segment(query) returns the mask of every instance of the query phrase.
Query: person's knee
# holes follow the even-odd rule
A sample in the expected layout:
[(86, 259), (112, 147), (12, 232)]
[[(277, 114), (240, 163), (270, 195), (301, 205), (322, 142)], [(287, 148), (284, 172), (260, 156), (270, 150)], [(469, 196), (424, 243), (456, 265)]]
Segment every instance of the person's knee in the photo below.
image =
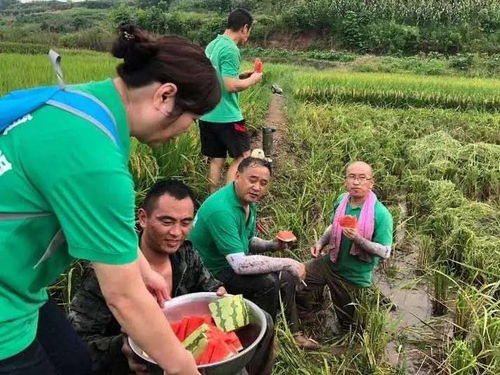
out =
[(295, 285), (297, 278), (289, 271), (281, 271), (280, 279), (282, 283), (285, 283)]
[(276, 273), (269, 273), (261, 276), (258, 285), (258, 289), (262, 291), (264, 293), (272, 293), (276, 294), (279, 292), (280, 286), (279, 279)]
[(240, 162), (244, 159), (250, 156), (250, 151), (246, 151), (241, 155), (239, 156), (234, 158), (232, 164), (239, 165)]
[(211, 166), (222, 168), (225, 162), (225, 159), (223, 158), (210, 158), (210, 162)]
[(274, 336), (274, 332), (275, 326), (273, 320), (270, 314), (265, 311), (263, 311), (265, 317), (266, 323), (266, 332), (268, 333), (272, 333)]

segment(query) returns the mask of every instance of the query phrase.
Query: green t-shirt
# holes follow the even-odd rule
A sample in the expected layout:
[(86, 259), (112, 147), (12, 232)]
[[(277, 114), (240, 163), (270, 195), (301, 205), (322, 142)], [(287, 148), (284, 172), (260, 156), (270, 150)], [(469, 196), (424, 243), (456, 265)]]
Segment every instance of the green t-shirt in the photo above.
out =
[[(47, 300), (47, 288), (70, 264), (75, 258), (110, 264), (127, 264), (137, 259), (137, 240), (134, 228), (134, 194), (133, 181), (127, 166), (130, 149), (129, 132), (125, 111), (118, 93), (111, 79), (101, 82), (79, 85), (78, 89), (94, 95), (106, 105), (115, 117), (123, 147), (122, 151), (104, 133), (91, 123), (66, 111), (47, 105), (23, 118), (22, 123), (0, 136), (0, 213), (51, 213), (51, 216), (0, 221), (0, 360), (15, 355), (27, 347), (35, 339), (38, 317), (38, 310)], [(42, 256), (56, 232), (62, 228), (67, 242), (60, 246), (54, 254), (36, 268), (34, 266)]]
[[(350, 254), (350, 250), (353, 242), (342, 234), (340, 249), (336, 263), (328, 262), (336, 273), (345, 280), (359, 287), (367, 287), (372, 285), (373, 271), (378, 264), (380, 259), (378, 256), (373, 256), (370, 263), (359, 260), (359, 258)], [(393, 222), (391, 214), (378, 199), (375, 205), (375, 226), (372, 241), (386, 246), (392, 245), (393, 239)], [(361, 211), (361, 207), (352, 208), (348, 202), (345, 214), (359, 218)], [(335, 211), (346, 194), (342, 194), (336, 200), (334, 206)]]
[(234, 183), (230, 183), (213, 194), (202, 204), (197, 213), (189, 237), (195, 248), (199, 253), (205, 265), (215, 276), (229, 266), (225, 256), (236, 253), (243, 253), (248, 254), (249, 250), (249, 242), (255, 236), (256, 218), (256, 205), (250, 202), (250, 212), (247, 220), (244, 209), (235, 192)]
[(217, 38), (210, 42), (206, 48), (206, 55), (211, 61), (218, 74), (221, 84), (222, 95), (219, 104), (210, 112), (201, 117), (201, 120), (210, 122), (223, 123), (242, 121), (243, 117), (239, 104), (239, 92), (228, 92), (223, 82), (224, 77), (238, 78), (239, 74), (241, 61), (240, 52), (235, 42), (230, 37), (223, 35), (218, 35)]

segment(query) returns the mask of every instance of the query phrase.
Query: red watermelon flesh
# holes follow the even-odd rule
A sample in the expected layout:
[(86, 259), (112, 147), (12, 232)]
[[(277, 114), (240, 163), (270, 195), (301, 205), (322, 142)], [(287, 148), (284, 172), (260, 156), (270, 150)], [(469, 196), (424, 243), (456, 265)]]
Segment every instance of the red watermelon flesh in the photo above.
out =
[(179, 334), (178, 338), (182, 341), (187, 337), (186, 333), (188, 322), (188, 320), (187, 319), (183, 319), (180, 323)]
[(181, 322), (180, 321), (178, 322), (174, 322), (170, 323), (172, 329), (174, 333), (179, 339), (180, 341), (179, 334)]
[(214, 344), (209, 341), (207, 347), (200, 357), (196, 360), (197, 365), (201, 365), (208, 364), (210, 363), (210, 359), (214, 350), (215, 346)]
[(341, 227), (350, 228), (355, 229), (357, 225), (357, 218), (353, 216), (347, 215), (340, 217), (339, 223)]
[(186, 334), (185, 337), (187, 337), (199, 327), (206, 322), (209, 326), (214, 324), (212, 319), (211, 316), (207, 315), (202, 315), (204, 316), (189, 316), (184, 318), (183, 320), (187, 320)]
[(215, 363), (226, 359), (238, 353), (243, 347), (238, 337), (234, 331), (230, 332), (224, 332), (217, 327), (210, 315), (202, 315), (198, 316), (189, 316), (184, 318), (180, 321), (171, 323), (171, 326), (175, 334), (180, 341), (184, 341), (188, 336), (203, 324), (205, 323), (209, 325), (211, 329), (207, 332), (208, 344), (204, 352), (197, 359), (197, 364), (200, 365)]
[(231, 357), (235, 354), (228, 345), (226, 345), (223, 341), (219, 341), (219, 342), (215, 344), (213, 351), (210, 358), (210, 363), (214, 363), (219, 362)]
[(235, 332), (228, 332), (226, 333), (225, 334), (225, 341), (226, 343), (234, 348), (235, 352), (238, 352), (243, 349), (243, 347), (238, 337)]
[(170, 323), (173, 331), (177, 338), (181, 341), (183, 341), (193, 332), (200, 326), (205, 323), (211, 326), (214, 325), (214, 321), (210, 315), (202, 315), (198, 316), (189, 316), (184, 318), (180, 321)]

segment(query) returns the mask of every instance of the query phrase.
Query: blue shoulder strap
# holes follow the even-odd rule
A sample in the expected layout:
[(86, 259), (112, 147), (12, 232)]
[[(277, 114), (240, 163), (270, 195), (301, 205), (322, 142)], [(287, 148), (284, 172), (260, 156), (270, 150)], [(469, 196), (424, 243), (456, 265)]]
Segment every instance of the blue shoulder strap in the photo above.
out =
[(55, 86), (41, 87), (15, 91), (10, 93), (0, 99), (0, 134), (9, 132), (9, 129), (16, 126), (18, 121), (35, 110), (45, 105), (50, 105), (67, 111), (88, 121), (98, 128), (110, 138), (115, 144), (121, 148), (121, 144), (116, 123), (114, 117), (107, 107), (99, 100), (95, 97), (89, 94), (66, 88), (62, 79), (62, 73), (59, 63), (61, 57), (51, 50), (50, 57), (55, 69), (59, 83), (59, 87)]
[(110, 111), (100, 100), (93, 96), (84, 92), (74, 91), (67, 89), (60, 89), (45, 103), (47, 104), (67, 111), (87, 120), (98, 128), (108, 136), (115, 144), (121, 148), (121, 143), (116, 122), (114, 117)]

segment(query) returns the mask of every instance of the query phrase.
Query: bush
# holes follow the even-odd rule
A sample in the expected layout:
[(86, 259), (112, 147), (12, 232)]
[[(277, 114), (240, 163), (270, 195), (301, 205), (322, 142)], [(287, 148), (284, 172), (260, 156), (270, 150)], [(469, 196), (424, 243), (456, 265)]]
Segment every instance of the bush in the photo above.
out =
[(420, 36), (418, 27), (398, 24), (393, 21), (381, 21), (383, 22), (373, 23), (367, 27), (368, 43), (368, 49), (372, 52), (380, 54), (386, 53), (391, 54), (397, 54), (412, 55), (418, 53), (418, 48)]
[(151, 32), (161, 34), (165, 34), (168, 29), (168, 19), (167, 14), (158, 7), (154, 6), (143, 10), (139, 11), (136, 16), (137, 24), (142, 28)]
[(458, 29), (454, 27), (439, 27), (437, 28), (421, 29), (421, 40), (419, 50), (425, 52), (435, 51), (447, 54), (456, 54), (460, 51), (463, 44), (462, 35)]
[(70, 48), (80, 48), (101, 51), (108, 51), (112, 42), (114, 35), (110, 34), (99, 28), (95, 28), (87, 30), (62, 36), (60, 39), (60, 43), (63, 47)]

